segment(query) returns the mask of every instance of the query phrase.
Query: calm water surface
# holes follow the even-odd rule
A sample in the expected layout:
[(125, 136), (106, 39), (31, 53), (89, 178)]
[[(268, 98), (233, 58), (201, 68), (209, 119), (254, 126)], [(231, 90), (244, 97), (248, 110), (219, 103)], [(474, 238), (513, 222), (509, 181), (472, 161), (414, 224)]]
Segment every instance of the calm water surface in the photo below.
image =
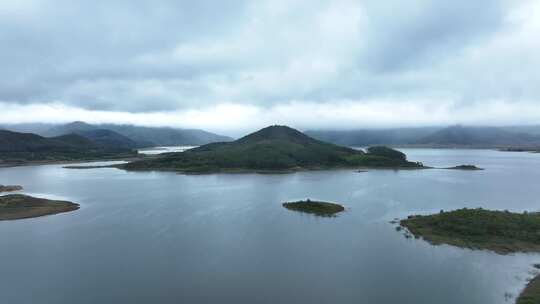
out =
[[(359, 173), (350, 170), (271, 175), (243, 174), (185, 175), (151, 172), (126, 172), (115, 169), (68, 170), (59, 165), (36, 166), (0, 169), (0, 184), (20, 184), (25, 186), (25, 193), (44, 197), (68, 199), (81, 204), (81, 209), (75, 212), (20, 221), (0, 222), (0, 303), (328, 303), (493, 304), (514, 303), (513, 298), (534, 274), (532, 264), (540, 262), (540, 255), (522, 254), (503, 256), (484, 251), (474, 251), (445, 246), (432, 246), (421, 240), (405, 239), (388, 221), (414, 213), (428, 213), (465, 207), (479, 207), (517, 211), (540, 210), (540, 154), (517, 153), (475, 150), (445, 150), (411, 149), (405, 151), (411, 159), (433, 166), (447, 166), (472, 163), (487, 169), (478, 172), (443, 170), (402, 171), (381, 170)], [(289, 211), (281, 207), (282, 201), (307, 198), (341, 202), (348, 210), (337, 218), (319, 218)]]

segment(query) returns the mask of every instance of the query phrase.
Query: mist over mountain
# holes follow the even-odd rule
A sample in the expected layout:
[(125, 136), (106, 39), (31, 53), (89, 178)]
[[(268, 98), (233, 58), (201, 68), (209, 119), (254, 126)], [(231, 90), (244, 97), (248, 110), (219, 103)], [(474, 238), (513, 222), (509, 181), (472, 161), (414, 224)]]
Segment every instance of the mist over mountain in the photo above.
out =
[(460, 146), (483, 147), (515, 147), (540, 146), (540, 136), (524, 133), (512, 132), (501, 128), (491, 127), (473, 127), (453, 126), (435, 132), (430, 135), (417, 140), (414, 144), (423, 144), (437, 146)]
[(540, 146), (540, 134), (535, 126), (529, 127), (471, 127), (459, 126), (440, 127), (382, 129), (367, 129), (343, 131), (326, 131), (322, 130), (314, 131), (307, 131), (306, 134), (318, 139), (338, 144), (352, 146), (386, 145), (403, 146), (444, 147), (496, 148), (513, 147), (536, 147)]
[(370, 129), (348, 130), (341, 131), (337, 130), (309, 130), (304, 133), (320, 140), (331, 142), (335, 144), (351, 146), (361, 146), (378, 145), (382, 144), (387, 145), (399, 145), (410, 144), (441, 129), (440, 127), (426, 127), (422, 128), (380, 129)]
[(140, 147), (163, 146), (174, 146), (178, 145), (195, 146), (201, 145), (213, 142), (231, 141), (232, 138), (197, 129), (180, 129), (165, 127), (146, 127), (131, 125), (103, 124), (96, 125), (87, 123), (80, 121), (70, 123), (57, 125), (53, 124), (23, 124), (3, 125), (4, 129), (20, 132), (34, 133), (46, 137), (52, 137), (74, 133), (105, 144), (128, 148)]

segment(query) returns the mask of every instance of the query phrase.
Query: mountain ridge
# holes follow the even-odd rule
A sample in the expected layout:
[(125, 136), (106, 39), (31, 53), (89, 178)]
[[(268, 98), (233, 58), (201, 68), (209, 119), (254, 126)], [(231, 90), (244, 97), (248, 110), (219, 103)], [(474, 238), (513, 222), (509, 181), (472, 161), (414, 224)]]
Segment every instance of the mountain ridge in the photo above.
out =
[[(166, 127), (145, 127), (132, 125), (110, 124), (100, 124), (94, 125), (79, 121), (70, 123), (53, 127), (43, 134), (46, 136), (55, 136), (72, 133), (87, 135), (92, 131), (99, 130), (108, 130), (118, 135), (110, 136), (118, 139), (121, 137), (132, 140), (134, 147), (170, 146), (183, 145), (193, 145), (197, 146), (213, 142), (226, 141), (232, 140), (232, 138), (197, 129), (178, 129)], [(121, 140), (122, 144), (127, 145), (127, 140)]]

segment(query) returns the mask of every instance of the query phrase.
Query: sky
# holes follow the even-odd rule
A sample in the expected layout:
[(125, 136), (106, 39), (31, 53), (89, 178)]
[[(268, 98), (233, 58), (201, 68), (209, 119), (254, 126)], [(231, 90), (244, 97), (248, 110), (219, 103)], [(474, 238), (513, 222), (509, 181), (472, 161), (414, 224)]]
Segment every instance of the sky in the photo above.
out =
[(303, 129), (342, 129), (448, 125), (517, 125), (540, 124), (540, 1), (534, 0), (384, 0), (338, 0), (168, 1), (164, 0), (144, 1), (0, 0), (0, 123), (52, 122), (57, 123), (81, 120), (93, 123), (131, 123), (140, 125), (197, 128), (229, 134), (273, 124), (284, 124)]

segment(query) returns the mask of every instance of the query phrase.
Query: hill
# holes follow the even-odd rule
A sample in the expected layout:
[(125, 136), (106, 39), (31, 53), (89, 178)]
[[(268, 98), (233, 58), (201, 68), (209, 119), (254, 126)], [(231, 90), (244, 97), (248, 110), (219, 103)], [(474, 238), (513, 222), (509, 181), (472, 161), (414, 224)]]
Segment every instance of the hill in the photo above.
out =
[(21, 133), (4, 130), (0, 130), (0, 164), (25, 162), (30, 161), (46, 161), (69, 160), (96, 159), (132, 155), (136, 154), (127, 149), (111, 149), (94, 142), (82, 136), (74, 134), (65, 135), (51, 138), (46, 138), (35, 134), (27, 133)]
[[(82, 122), (71, 122), (73, 123), (55, 126), (44, 132), (44, 136), (56, 136), (73, 133), (85, 136), (96, 141), (96, 134), (91, 133), (100, 130), (104, 136), (104, 130), (108, 130), (109, 132), (105, 139), (101, 139), (103, 143), (112, 144), (118, 144), (119, 146), (128, 147), (177, 146), (177, 145), (196, 146), (214, 142), (231, 141), (231, 138), (200, 130), (194, 129), (179, 129), (163, 127), (145, 127), (130, 125), (122, 125), (110, 124), (94, 125)], [(132, 142), (131, 144), (127, 140)]]
[(133, 149), (138, 147), (137, 143), (129, 138), (118, 133), (107, 129), (93, 129), (95, 130), (81, 131), (77, 133), (77, 134), (82, 136), (101, 146), (106, 147), (112, 149)]
[(120, 166), (125, 169), (132, 170), (173, 170), (187, 172), (247, 171), (264, 171), (314, 169), (368, 167), (405, 167), (414, 168), (423, 167), (419, 164), (407, 161), (403, 153), (384, 147), (372, 148), (365, 152), (320, 141), (312, 138), (294, 129), (284, 126), (270, 126), (232, 142), (207, 144), (184, 152), (166, 154), (158, 158), (133, 162)]
[(518, 133), (505, 130), (501, 128), (491, 127), (474, 127), (452, 126), (438, 131), (417, 141), (416, 144), (435, 146), (453, 146), (476, 147), (519, 147), (536, 146), (540, 145), (540, 136), (533, 135), (525, 133)]

